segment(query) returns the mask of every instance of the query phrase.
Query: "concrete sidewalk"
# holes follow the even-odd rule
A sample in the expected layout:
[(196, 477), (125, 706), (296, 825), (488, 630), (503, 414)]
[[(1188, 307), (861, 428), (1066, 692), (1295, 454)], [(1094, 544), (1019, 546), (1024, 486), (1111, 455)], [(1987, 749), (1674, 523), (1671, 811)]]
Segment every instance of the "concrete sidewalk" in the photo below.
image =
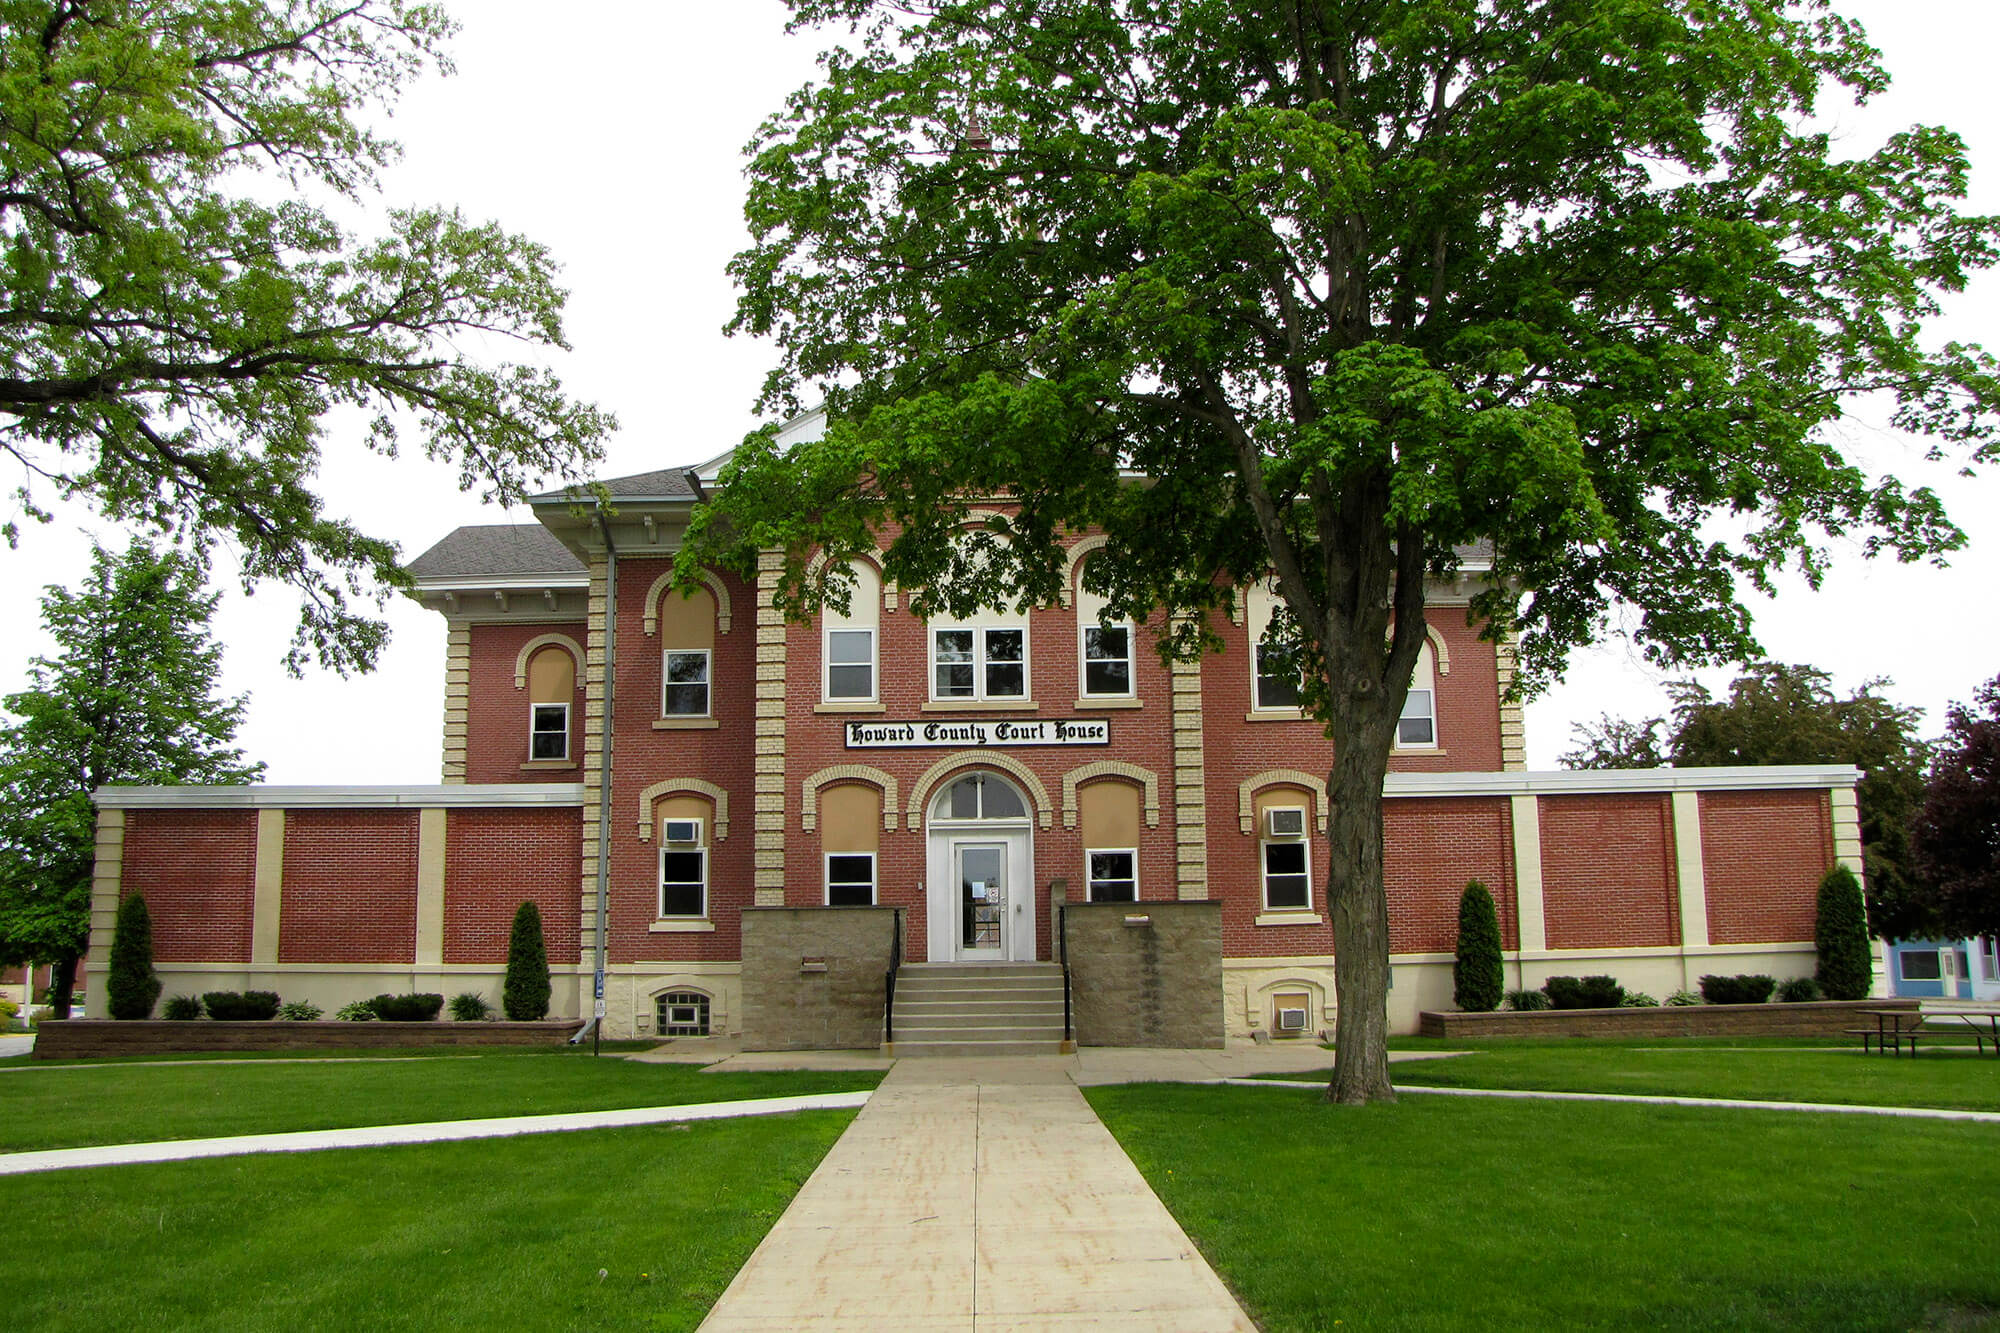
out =
[(957, 1330), (1122, 1328), (1254, 1332), (1254, 1326), (1086, 1103), (1072, 1078), (1072, 1058), (901, 1060), (730, 1285), (701, 1328), (712, 1333), (747, 1333), (751, 1330)]

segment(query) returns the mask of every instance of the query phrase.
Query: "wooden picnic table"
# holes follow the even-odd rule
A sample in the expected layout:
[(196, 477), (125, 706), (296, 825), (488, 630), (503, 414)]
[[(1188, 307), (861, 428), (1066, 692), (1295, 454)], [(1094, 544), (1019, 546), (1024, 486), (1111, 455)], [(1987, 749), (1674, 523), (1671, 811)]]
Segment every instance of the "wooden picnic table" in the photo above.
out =
[(1849, 1034), (1861, 1036), (1865, 1053), (1873, 1048), (1876, 1053), (1900, 1052), (1903, 1045), (1907, 1042), (1911, 1056), (1916, 1054), (1919, 1031), (1924, 1020), (1924, 1013), (1914, 1008), (1883, 1008), (1856, 1011), (1875, 1019), (1876, 1025), (1872, 1031), (1866, 1028), (1848, 1029)]
[[(1958, 1020), (1974, 1035), (1980, 1053), (1984, 1054), (1986, 1042), (1990, 1036), (1994, 1044), (1994, 1055), (2000, 1059), (2000, 1009), (1988, 1008), (1949, 1008), (1934, 1007), (1920, 1011), (1925, 1020)], [(1987, 1029), (1983, 1034), (1979, 1028), (1982, 1019)]]

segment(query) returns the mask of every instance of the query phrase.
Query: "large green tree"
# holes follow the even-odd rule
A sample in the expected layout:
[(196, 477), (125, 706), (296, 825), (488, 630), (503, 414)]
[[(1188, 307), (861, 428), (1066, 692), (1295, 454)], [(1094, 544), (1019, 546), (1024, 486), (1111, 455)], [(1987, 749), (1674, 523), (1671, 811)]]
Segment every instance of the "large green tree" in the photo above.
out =
[(561, 346), (562, 293), (543, 247), (445, 208), (396, 209), (373, 238), (347, 230), (397, 148), (377, 131), (379, 112), (413, 76), (449, 65), (439, 51), (452, 26), (434, 5), (381, 0), (0, 0), (0, 450), (21, 464), (20, 509), (46, 519), (53, 499), (74, 500), (113, 518), (234, 546), (247, 579), (282, 579), (303, 594), (294, 668), (308, 656), (341, 669), (370, 666), (386, 630), (350, 600), (359, 589), (402, 586), (395, 546), (325, 512), (311, 485), (328, 426), (386, 453), (413, 432), (425, 454), (457, 463), (463, 484), (504, 503), (550, 472), (567, 476), (599, 456), (609, 418), (570, 401), (547, 369), (471, 354), (517, 344)]
[[(886, 570), (926, 609), (1055, 599), (1064, 529), (1101, 525), (1114, 557), (1089, 566), (1116, 616), (1164, 612), (1167, 652), (1195, 654), (1215, 641), (1207, 619), (1246, 582), (1270, 576), (1285, 608), (1272, 633), (1303, 671), (1305, 704), (1329, 733), (1328, 875), (1338, 1002), (1333, 1100), (1389, 1099), (1381, 791), (1399, 714), (1425, 633), (1427, 580), (1454, 576), (1468, 543), (1491, 543), (1475, 611), (1489, 635), (1518, 634), (1525, 690), (1546, 683), (1622, 602), (1654, 659), (1672, 666), (1755, 654), (1744, 594), (1792, 564), (1817, 577), (1829, 533), (1855, 534), (1904, 558), (1926, 558), (1961, 541), (1932, 494), (1862, 472), (1830, 429), (1851, 394), (1881, 394), (1904, 425), (1987, 456), (1995, 423), (1994, 363), (1977, 349), (1928, 347), (1918, 336), (1937, 296), (1995, 258), (1996, 223), (1956, 213), (1968, 170), (1959, 138), (1921, 127), (1857, 157), (1805, 125), (1823, 96), (1866, 97), (1888, 81), (1860, 30), (1813, 0), (788, 0), (796, 22), (847, 34), (755, 140), (736, 330), (775, 338), (780, 356), (764, 400), (775, 411), (826, 398), (827, 436), (783, 454), (767, 434), (746, 442), (684, 555), (691, 562), (782, 549), (790, 607), (809, 609), (846, 556), (890, 535)], [(970, 507), (998, 495), (1018, 506), (969, 542), (955, 536)]]
[(1887, 698), (1888, 680), (1868, 680), (1843, 698), (1833, 690), (1831, 674), (1811, 666), (1756, 662), (1734, 680), (1726, 698), (1716, 698), (1696, 680), (1670, 682), (1671, 716), (1636, 720), (1606, 718), (1576, 727), (1576, 745), (1560, 762), (1572, 768), (1623, 768), (1670, 764), (1678, 767), (1846, 763), (1865, 771), (1857, 790), (1865, 861), (1869, 930), (1890, 940), (1927, 937), (1938, 925), (1912, 868), (1909, 826), (1922, 798), (1932, 747), (1919, 735), (1920, 714)]
[(231, 744), (247, 700), (216, 697), (221, 653), (207, 629), (220, 594), (206, 592), (197, 564), (183, 554), (135, 544), (121, 556), (96, 551), (89, 576), (77, 592), (51, 585), (42, 597), (43, 625), (56, 643), (55, 655), (32, 660), (29, 688), (5, 698), (6, 724), (0, 731), (0, 960), (12, 964), (37, 960), (56, 964), (52, 999), (58, 1016), (67, 1017), (77, 963), (87, 946), (95, 835), (94, 790), (106, 784), (224, 784), (250, 782), (264, 770)]
[(1920, 895), (1935, 917), (1935, 933), (1955, 937), (2000, 935), (2000, 675), (1978, 687), (1972, 702), (1953, 704), (1948, 712), (1947, 734), (1940, 743), (1919, 810), (1912, 821), (1914, 860), (1921, 877)]

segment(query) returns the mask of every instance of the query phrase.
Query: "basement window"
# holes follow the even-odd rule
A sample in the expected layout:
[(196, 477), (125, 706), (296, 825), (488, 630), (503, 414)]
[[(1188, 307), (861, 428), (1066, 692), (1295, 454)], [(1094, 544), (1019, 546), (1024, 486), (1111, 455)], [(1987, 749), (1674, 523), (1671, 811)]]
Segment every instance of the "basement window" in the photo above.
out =
[(656, 1029), (659, 1036), (710, 1036), (710, 997), (700, 992), (688, 991), (665, 992), (656, 998)]

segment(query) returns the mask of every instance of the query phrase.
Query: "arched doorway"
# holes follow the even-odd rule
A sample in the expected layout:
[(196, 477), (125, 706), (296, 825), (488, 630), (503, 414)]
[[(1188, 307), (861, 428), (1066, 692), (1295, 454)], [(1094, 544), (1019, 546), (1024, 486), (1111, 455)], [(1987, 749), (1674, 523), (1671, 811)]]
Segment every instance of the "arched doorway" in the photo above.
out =
[(1029, 804), (1015, 784), (994, 772), (972, 769), (953, 778), (932, 801), (928, 813), (928, 956), (931, 962), (973, 962), (1035, 961), (1037, 926), (1032, 854), (1032, 826)]

